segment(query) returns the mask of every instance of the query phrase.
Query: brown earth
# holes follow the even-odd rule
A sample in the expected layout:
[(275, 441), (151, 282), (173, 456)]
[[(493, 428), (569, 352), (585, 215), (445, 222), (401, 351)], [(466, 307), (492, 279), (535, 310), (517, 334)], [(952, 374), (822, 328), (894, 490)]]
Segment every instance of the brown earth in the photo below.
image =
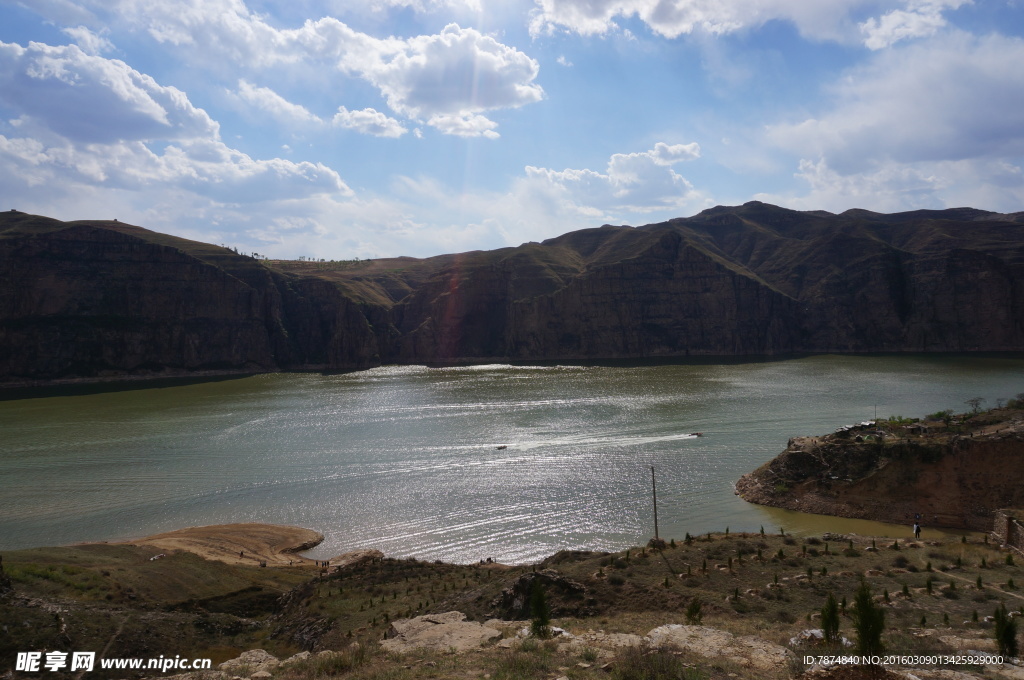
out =
[(1024, 486), (1020, 482), (1020, 472), (1024, 463), (1024, 412), (1014, 409), (997, 409), (965, 422), (952, 432), (933, 422), (937, 434), (911, 434), (905, 427), (860, 427), (848, 433), (791, 439), (786, 449), (774, 459), (737, 481), (736, 492), (749, 502), (806, 512), (913, 525), (915, 516), (920, 513), (922, 526), (991, 531), (994, 509), (1024, 506)]
[(284, 566), (313, 565), (314, 561), (296, 554), (319, 545), (324, 539), (323, 535), (311, 530), (297, 527), (252, 523), (243, 523), (186, 528), (126, 542), (131, 545), (153, 547), (170, 552), (180, 550), (196, 554), (203, 558), (233, 564), (258, 565), (262, 562), (268, 566)]

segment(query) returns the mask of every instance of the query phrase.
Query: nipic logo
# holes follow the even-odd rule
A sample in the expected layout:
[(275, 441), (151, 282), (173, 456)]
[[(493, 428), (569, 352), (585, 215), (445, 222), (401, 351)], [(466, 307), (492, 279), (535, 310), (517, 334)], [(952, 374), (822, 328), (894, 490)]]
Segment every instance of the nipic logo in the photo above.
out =
[(15, 670), (29, 672), (38, 672), (40, 667), (53, 672), (64, 669), (72, 671), (92, 671), (95, 663), (95, 652), (74, 652), (69, 656), (67, 652), (54, 651), (45, 653), (45, 661), (43, 652), (21, 652), (17, 654)]
[[(94, 670), (96, 652), (72, 652), (53, 651), (49, 652), (18, 652), (16, 659), (15, 671), (36, 672), (43, 670), (54, 672), (61, 670), (89, 672)], [(212, 666), (212, 660), (207, 658), (188, 659), (178, 656), (171, 658), (161, 656), (157, 658), (123, 658), (101, 659), (99, 668), (107, 670), (111, 669), (156, 670), (163, 672), (171, 670), (209, 670)]]

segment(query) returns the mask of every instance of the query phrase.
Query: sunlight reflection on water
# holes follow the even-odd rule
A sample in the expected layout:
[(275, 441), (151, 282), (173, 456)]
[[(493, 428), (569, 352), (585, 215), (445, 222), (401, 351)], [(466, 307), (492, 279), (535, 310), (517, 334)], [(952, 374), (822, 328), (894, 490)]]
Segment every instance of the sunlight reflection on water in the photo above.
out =
[(1024, 360), (996, 357), (881, 356), (877, 357), (817, 356), (790, 360), (655, 366), (482, 366), (455, 368), (389, 367), (341, 375), (279, 374), (184, 386), (0, 402), (0, 549), (139, 536), (189, 525), (257, 521), (306, 526), (328, 536), (314, 554), (323, 557), (360, 547), (377, 547), (389, 554), (467, 562), (489, 557), (514, 563), (533, 560), (566, 548), (616, 549), (642, 541), (652, 533), (649, 489), (651, 464), (658, 473), (660, 527), (666, 537), (713, 530), (752, 531), (784, 523), (794, 530), (880, 532), (884, 527), (749, 506), (733, 495), (733, 481), (781, 451), (790, 436), (828, 432), (840, 425), (881, 415), (919, 415), (945, 408), (962, 408), (965, 399), (1009, 397), (1021, 390)]

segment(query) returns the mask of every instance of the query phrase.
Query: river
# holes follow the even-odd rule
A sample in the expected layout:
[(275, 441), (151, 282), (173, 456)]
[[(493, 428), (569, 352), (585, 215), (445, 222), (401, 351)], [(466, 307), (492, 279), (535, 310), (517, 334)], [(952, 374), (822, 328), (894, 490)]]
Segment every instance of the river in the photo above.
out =
[(348, 374), (274, 374), (165, 387), (0, 401), (0, 549), (131, 538), (193, 525), (244, 522), (291, 524), (319, 530), (328, 538), (311, 554), (325, 558), (353, 548), (375, 547), (390, 555), (468, 562), (488, 557), (511, 564), (532, 561), (562, 549), (621, 549), (652, 537), (651, 465), (657, 475), (660, 529), (663, 538), (719, 530), (851, 531), (903, 536), (907, 528), (792, 513), (749, 505), (733, 494), (733, 481), (781, 452), (790, 436), (826, 433), (841, 425), (889, 415), (917, 416), (946, 408), (967, 410), (966, 399), (983, 396), (989, 405), (1024, 390), (1024, 359), (994, 356), (823, 356), (767, 361), (718, 361), (642, 366), (479, 366), (454, 368), (386, 367)]

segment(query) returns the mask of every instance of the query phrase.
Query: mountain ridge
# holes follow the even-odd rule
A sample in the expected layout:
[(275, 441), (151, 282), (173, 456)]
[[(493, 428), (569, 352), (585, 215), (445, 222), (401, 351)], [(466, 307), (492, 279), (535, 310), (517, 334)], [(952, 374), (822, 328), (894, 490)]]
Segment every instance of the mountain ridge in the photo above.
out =
[(180, 238), (115, 221), (87, 220), (67, 222), (11, 211), (0, 216), (0, 383), (248, 371), (360, 369), (380, 364), (683, 358), (693, 356), (746, 356), (830, 352), (949, 352), (1024, 350), (1024, 213), (1002, 214), (967, 207), (888, 214), (855, 209), (837, 215), (823, 211), (795, 211), (755, 201), (738, 206), (716, 206), (696, 215), (638, 227), (604, 225), (514, 247), (419, 258), (401, 257), (349, 262), (261, 261), (223, 247)]

